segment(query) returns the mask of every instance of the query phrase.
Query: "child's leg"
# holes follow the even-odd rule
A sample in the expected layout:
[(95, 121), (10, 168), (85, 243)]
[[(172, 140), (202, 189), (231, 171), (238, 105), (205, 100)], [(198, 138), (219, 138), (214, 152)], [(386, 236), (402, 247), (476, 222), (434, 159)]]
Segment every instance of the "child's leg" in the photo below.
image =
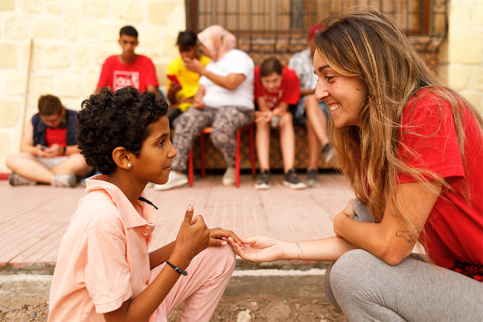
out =
[(282, 115), (280, 124), (279, 128), (280, 134), (280, 144), (282, 152), (282, 156), (284, 168), (284, 173), (287, 173), (289, 170), (294, 168), (295, 150), (295, 138), (292, 113), (288, 111)]
[[(185, 301), (179, 316), (179, 321), (209, 321), (230, 279), (235, 267), (235, 254), (230, 246), (221, 246), (219, 247), (209, 247), (194, 258), (186, 270), (189, 275), (180, 277), (165, 299), (158, 308), (156, 312), (156, 321), (166, 321), (167, 315), (181, 303)], [(152, 272), (150, 282), (154, 279), (164, 266), (164, 264), (155, 268)]]
[(262, 172), (270, 169), (270, 159), (269, 155), (270, 151), (270, 132), (271, 128), (270, 123), (262, 122), (256, 124), (256, 148), (257, 154), (260, 170)]
[(235, 167), (236, 145), (236, 132), (240, 127), (252, 124), (254, 120), (254, 112), (253, 110), (238, 106), (225, 106), (225, 107), (218, 109), (214, 118), (212, 128), (211, 138), (214, 145), (222, 154), (226, 162), (227, 167)]
[(203, 110), (200, 110), (194, 107), (191, 107), (183, 113), (176, 119), (175, 126), (174, 136), (172, 139), (174, 147), (177, 151), (177, 155), (172, 162), (172, 170), (182, 172), (186, 170), (188, 161), (189, 153), (195, 138), (200, 136), (201, 131), (212, 123), (215, 113), (214, 109), (207, 108)]

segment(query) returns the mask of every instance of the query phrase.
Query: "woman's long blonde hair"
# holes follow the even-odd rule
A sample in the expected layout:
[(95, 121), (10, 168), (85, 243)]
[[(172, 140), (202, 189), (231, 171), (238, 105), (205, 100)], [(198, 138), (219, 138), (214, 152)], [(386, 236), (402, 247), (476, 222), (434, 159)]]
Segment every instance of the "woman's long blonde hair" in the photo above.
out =
[(360, 109), (361, 127), (353, 126), (337, 128), (331, 124), (330, 128), (331, 140), (338, 154), (340, 168), (348, 178), (358, 199), (367, 204), (375, 219), (381, 222), (388, 199), (393, 204), (398, 217), (409, 224), (409, 219), (402, 213), (396, 189), (396, 178), (398, 173), (405, 173), (431, 185), (422, 178), (429, 177), (441, 182), (445, 188), (449, 188), (448, 184), (441, 178), (427, 171), (408, 167), (398, 157), (401, 118), (404, 107), (417, 91), (426, 87), (451, 105), (460, 152), (465, 164), (464, 152), (465, 136), (463, 125), (463, 106), (466, 106), (476, 119), (483, 133), (483, 122), (481, 116), (475, 108), (461, 96), (441, 84), (428, 68), (405, 36), (393, 21), (376, 11), (356, 10), (347, 11), (330, 17), (323, 22), (327, 28), (316, 35), (314, 41), (317, 51), (332, 69), (342, 75), (359, 77), (365, 83), (367, 94)]

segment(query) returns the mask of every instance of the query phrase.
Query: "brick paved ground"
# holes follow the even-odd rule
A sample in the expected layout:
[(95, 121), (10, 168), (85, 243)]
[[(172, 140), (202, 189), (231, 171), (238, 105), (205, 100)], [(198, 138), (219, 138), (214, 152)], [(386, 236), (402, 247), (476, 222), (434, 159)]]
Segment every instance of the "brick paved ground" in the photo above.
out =
[[(254, 180), (250, 175), (242, 175), (240, 187), (222, 187), (221, 182), (221, 175), (210, 175), (203, 178), (197, 178), (193, 187), (187, 187), (161, 192), (148, 188), (147, 195), (160, 209), (152, 246), (156, 248), (175, 239), (180, 224), (183, 218), (186, 207), (191, 203), (195, 209), (195, 214), (203, 215), (208, 226), (213, 227), (217, 226), (233, 230), (242, 237), (256, 234), (273, 236), (283, 240), (301, 240), (321, 238), (333, 235), (331, 216), (344, 208), (353, 194), (344, 177), (338, 174), (323, 174), (321, 187), (297, 191), (292, 190), (282, 185), (282, 175), (274, 175), (272, 179), (272, 188), (267, 191), (258, 191), (253, 188)], [(41, 266), (55, 265), (59, 243), (76, 208), (79, 199), (85, 194), (84, 188), (80, 186), (70, 189), (53, 188), (49, 186), (27, 186), (11, 187), (7, 181), (0, 181), (0, 268), (5, 267), (21, 268), (34, 265)]]

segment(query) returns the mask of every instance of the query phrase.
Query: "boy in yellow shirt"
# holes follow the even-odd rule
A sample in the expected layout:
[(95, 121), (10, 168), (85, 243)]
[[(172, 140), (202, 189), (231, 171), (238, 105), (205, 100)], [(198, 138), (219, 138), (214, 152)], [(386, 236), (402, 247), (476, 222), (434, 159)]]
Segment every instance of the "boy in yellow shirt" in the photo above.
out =
[(168, 111), (168, 117), (171, 128), (173, 123), (177, 116), (178, 116), (192, 105), (194, 101), (193, 98), (198, 88), (199, 84), (200, 74), (186, 69), (184, 62), (186, 58), (199, 60), (204, 67), (211, 61), (207, 56), (203, 55), (199, 52), (199, 47), (196, 34), (188, 30), (179, 33), (176, 44), (180, 53), (180, 57), (176, 58), (169, 63), (167, 71), (167, 77), (168, 99), (170, 103), (170, 107)]

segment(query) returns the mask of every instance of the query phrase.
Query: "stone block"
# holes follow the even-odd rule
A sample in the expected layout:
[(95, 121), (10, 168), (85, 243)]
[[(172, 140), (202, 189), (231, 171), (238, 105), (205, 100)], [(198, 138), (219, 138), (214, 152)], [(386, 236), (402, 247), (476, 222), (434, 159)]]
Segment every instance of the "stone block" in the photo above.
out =
[(144, 20), (143, 5), (139, 1), (131, 0), (120, 0), (116, 2), (116, 5), (112, 9), (112, 14), (114, 18), (122, 20), (138, 22)]
[[(183, 4), (184, 3), (177, 2), (178, 6), (173, 9), (171, 13), (169, 13), (165, 14), (166, 18), (165, 22), (166, 26), (169, 26), (170, 30), (185, 30), (186, 28), (186, 15), (185, 8)], [(177, 37), (177, 33), (176, 31), (176, 35)]]
[(22, 10), (23, 12), (31, 14), (40, 13), (43, 11), (44, 5), (43, 0), (17, 0), (17, 2)]
[(120, 29), (125, 25), (115, 24), (104, 24), (99, 28), (100, 30), (100, 37), (103, 43), (111, 43), (118, 44), (119, 34)]
[(0, 12), (10, 11), (14, 11), (15, 9), (15, 0), (0, 0)]
[(469, 33), (457, 37), (449, 39), (449, 62), (452, 63), (475, 64), (481, 65), (483, 57), (483, 34)]
[(480, 107), (481, 101), (481, 93), (473, 90), (464, 90), (466, 91), (461, 91), (460, 94), (465, 98), (474, 106), (479, 110), (481, 111), (481, 105)]
[(161, 36), (162, 32), (161, 27), (146, 27), (141, 30), (139, 30), (139, 43), (144, 46), (148, 46), (159, 47), (161, 44)]
[(89, 0), (87, 4), (87, 10), (88, 16), (98, 18), (104, 18), (108, 16), (109, 10), (109, 2), (107, 1), (91, 0)]
[(55, 92), (58, 95), (64, 98), (79, 98), (83, 92), (81, 90), (83, 85), (81, 80), (81, 76), (76, 73), (64, 72), (57, 75), (54, 80)]
[(80, 35), (82, 38), (91, 39), (98, 39), (99, 33), (99, 28), (98, 24), (94, 21), (92, 23), (86, 24), (81, 24), (80, 27)]
[(32, 38), (60, 38), (60, 26), (57, 20), (50, 18), (44, 18), (41, 15), (40, 18), (34, 20), (31, 25)]
[(73, 64), (76, 66), (86, 66), (89, 64), (90, 60), (91, 53), (89, 49), (89, 45), (88, 42), (84, 41), (79, 41), (81, 42), (75, 42), (75, 45), (72, 46), (73, 50), (72, 54), (73, 58)]
[(65, 5), (63, 17), (63, 26), (64, 36), (66, 40), (72, 41), (76, 40), (78, 36), (79, 27), (81, 20), (81, 6), (73, 4)]
[(12, 39), (16, 40), (21, 39), (27, 39), (29, 31), (28, 27), (29, 25), (27, 20), (24, 16), (16, 15), (14, 16), (5, 16), (2, 23), (4, 31), (4, 37), (7, 39)]
[(0, 100), (0, 128), (10, 128), (15, 126), (19, 120), (22, 105), (21, 104), (20, 100), (15, 101), (11, 100)]
[(479, 2), (475, 4), (475, 7), (473, 15), (474, 19), (474, 24), (477, 26), (482, 27), (483, 25), (483, 2), (481, 1), (479, 1)]
[(69, 47), (65, 45), (63, 46), (49, 46), (45, 48), (45, 63), (48, 68), (54, 68), (56, 69), (69, 67), (71, 63)]
[(53, 73), (49, 76), (37, 77), (33, 77), (30, 88), (30, 96), (32, 97), (32, 101), (29, 102), (29, 106), (32, 106), (32, 111), (37, 111), (33, 109), (37, 109), (37, 102), (38, 98), (42, 95), (49, 94), (55, 94), (53, 91), (54, 87), (54, 83), (53, 81), (54, 75)]
[(478, 69), (474, 69), (475, 88), (476, 90), (481, 92), (483, 97), (483, 66), (482, 66)]
[(19, 151), (13, 151), (11, 141), (12, 143), (12, 141), (10, 137), (12, 136), (7, 133), (0, 133), (0, 172), (7, 173), (11, 171), (6, 167), (5, 163), (6, 157), (11, 154)]
[(60, 14), (61, 12), (61, 8), (62, 8), (60, 3), (58, 2), (49, 2), (45, 4), (45, 8), (47, 12), (55, 14)]
[(0, 42), (0, 51), (2, 57), (0, 60), (0, 69), (14, 68), (17, 67), (18, 62), (17, 61), (17, 47), (15, 44), (11, 43)]
[(26, 90), (26, 85), (27, 77), (26, 73), (20, 73), (16, 72), (9, 75), (5, 75), (8, 80), (5, 84), (5, 92), (9, 95), (24, 95)]
[(471, 15), (472, 17), (472, 12), (470, 4), (466, 1), (450, 1), (449, 16), (448, 35), (450, 39), (454, 38), (459, 37), (468, 33), (471, 28), (472, 22)]
[[(184, 12), (184, 6), (182, 1), (155, 1), (157, 2), (152, 2), (148, 4), (148, 20), (150, 24), (157, 25), (167, 25), (166, 21), (166, 17), (172, 14), (177, 8), (182, 7)], [(184, 20), (185, 13), (182, 14), (184, 15), (178, 16), (178, 20)], [(183, 17), (183, 19), (179, 18)]]
[(450, 84), (449, 82), (450, 87), (457, 91), (461, 91), (465, 89), (466, 89), (469, 80), (471, 75), (471, 70), (469, 70), (467, 66), (454, 64), (449, 66), (448, 73)]

